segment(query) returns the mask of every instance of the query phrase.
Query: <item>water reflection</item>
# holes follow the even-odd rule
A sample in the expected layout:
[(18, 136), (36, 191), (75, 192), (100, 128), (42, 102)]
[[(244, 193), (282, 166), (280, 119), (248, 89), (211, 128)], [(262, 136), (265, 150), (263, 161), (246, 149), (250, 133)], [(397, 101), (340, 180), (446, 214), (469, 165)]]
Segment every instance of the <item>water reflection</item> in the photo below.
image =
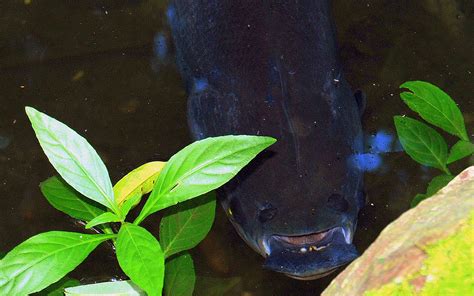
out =
[(380, 153), (393, 152), (392, 147), (395, 139), (394, 135), (384, 130), (379, 130), (375, 135), (371, 136), (367, 142), (368, 142), (369, 148), (369, 152), (372, 153)]
[(375, 153), (363, 153), (361, 154), (353, 155), (351, 159), (353, 166), (358, 169), (365, 172), (372, 172), (377, 170), (382, 164), (382, 157), (379, 155)]
[(153, 51), (155, 56), (162, 61), (167, 57), (168, 51), (168, 46), (166, 37), (164, 33), (163, 32), (159, 32), (154, 36), (153, 45)]

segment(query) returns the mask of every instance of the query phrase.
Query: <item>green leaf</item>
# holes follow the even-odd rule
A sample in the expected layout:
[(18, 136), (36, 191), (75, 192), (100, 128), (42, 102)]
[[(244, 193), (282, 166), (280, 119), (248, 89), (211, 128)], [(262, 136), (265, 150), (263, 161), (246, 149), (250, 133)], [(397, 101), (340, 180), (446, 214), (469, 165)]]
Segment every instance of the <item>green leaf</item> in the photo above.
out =
[(425, 124), (409, 117), (395, 116), (394, 120), (398, 136), (403, 147), (407, 154), (416, 161), (421, 164), (437, 168), (449, 173), (449, 171), (446, 166), (447, 158), (447, 144), (440, 134)]
[(116, 281), (112, 282), (106, 282), (93, 284), (83, 285), (71, 288), (67, 288), (65, 291), (65, 296), (82, 296), (86, 295), (117, 296), (117, 295), (124, 296), (146, 296), (146, 293), (131, 281)]
[(102, 242), (115, 237), (115, 235), (91, 235), (69, 232), (53, 231), (36, 235), (28, 239), (9, 252), (0, 262), (0, 295), (24, 295), (42, 290), (62, 278), (71, 271), (78, 265)]
[(437, 87), (427, 82), (419, 81), (409, 81), (402, 84), (399, 88), (407, 88), (412, 92), (405, 92), (401, 93), (401, 98), (411, 109), (419, 114), (426, 121), (441, 128), (447, 132), (456, 136), (468, 142), (468, 138), (462, 114), (455, 102), (451, 98), (449, 95)]
[(115, 202), (114, 198), (112, 185), (105, 165), (91, 145), (82, 137), (69, 127), (53, 118), (30, 107), (26, 107), (25, 109), (42, 148), (50, 162), (66, 182), (83, 195), (109, 208), (116, 213), (120, 212)]
[(166, 296), (192, 296), (194, 288), (196, 278), (195, 274), (193, 261), (191, 255), (187, 252), (183, 253), (173, 257), (166, 261), (165, 270), (165, 279), (164, 288)]
[(51, 205), (58, 210), (65, 213), (78, 220), (89, 221), (102, 214), (105, 213), (105, 209), (99, 204), (85, 197), (68, 185), (62, 178), (54, 176), (46, 180), (40, 184), (40, 188), (43, 194)]
[(124, 221), (125, 219), (132, 208), (139, 203), (142, 196), (140, 192), (136, 192), (135, 194), (130, 197), (127, 197), (126, 201), (123, 204), (121, 209), (122, 211), (122, 217)]
[(412, 200), (410, 204), (411, 208), (413, 208), (417, 206), (420, 202), (430, 197), (425, 194), (417, 194)]
[(106, 212), (98, 216), (87, 223), (85, 227), (87, 229), (89, 229), (95, 226), (106, 223), (115, 222), (119, 222), (123, 220), (115, 214), (110, 212)]
[(447, 162), (449, 164), (456, 161), (474, 154), (474, 144), (470, 142), (466, 141), (460, 140), (452, 147), (448, 157)]
[(78, 280), (70, 278), (66, 276), (59, 281), (49, 286), (45, 289), (33, 295), (42, 296), (63, 296), (64, 294), (65, 288), (78, 286), (80, 283)]
[(454, 179), (454, 176), (450, 175), (441, 175), (433, 178), (429, 184), (427, 190), (426, 195), (429, 197), (435, 194), (441, 189), (447, 185), (450, 181)]
[(413, 199), (411, 203), (412, 208), (419, 204), (422, 201), (432, 196), (438, 192), (441, 189), (447, 185), (450, 181), (454, 179), (454, 176), (450, 175), (441, 175), (433, 178), (429, 184), (427, 190), (426, 194), (417, 194)]
[(117, 204), (121, 205), (127, 200), (132, 197), (137, 193), (141, 193), (140, 197), (141, 196), (148, 193), (152, 191), (155, 182), (166, 163), (158, 161), (154, 161), (145, 164), (135, 169), (129, 173), (116, 183), (113, 188), (115, 197)]
[(124, 223), (119, 231), (116, 243), (116, 251), (119, 264), (127, 276), (150, 296), (157, 295), (161, 295), (164, 277), (164, 255), (158, 242), (155, 237), (144, 228), (128, 223)]
[(168, 209), (160, 223), (160, 241), (166, 258), (172, 255), (194, 247), (206, 237), (212, 226), (214, 221), (216, 204), (216, 200), (214, 191), (203, 196), (177, 205)]
[(170, 206), (206, 193), (219, 187), (231, 179), (260, 152), (277, 141), (271, 137), (248, 136), (223, 136), (221, 137), (209, 138), (192, 143), (173, 156), (171, 158), (159, 176), (152, 192), (140, 214), (134, 223), (138, 224), (149, 215), (155, 212)]

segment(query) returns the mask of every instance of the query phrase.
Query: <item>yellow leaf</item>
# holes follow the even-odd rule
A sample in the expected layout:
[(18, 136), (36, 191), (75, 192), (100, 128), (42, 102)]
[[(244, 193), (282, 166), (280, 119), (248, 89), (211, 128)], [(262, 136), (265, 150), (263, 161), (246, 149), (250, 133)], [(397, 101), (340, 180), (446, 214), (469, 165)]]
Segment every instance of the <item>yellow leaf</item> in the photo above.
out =
[[(154, 161), (145, 164), (135, 169), (129, 173), (116, 183), (114, 187), (113, 187), (115, 199), (118, 205), (122, 206), (124, 202), (135, 195), (135, 194), (140, 193), (141, 196), (148, 193), (152, 191), (155, 182), (157, 178), (164, 166), (165, 166), (166, 162)], [(140, 201), (139, 199), (137, 203)]]

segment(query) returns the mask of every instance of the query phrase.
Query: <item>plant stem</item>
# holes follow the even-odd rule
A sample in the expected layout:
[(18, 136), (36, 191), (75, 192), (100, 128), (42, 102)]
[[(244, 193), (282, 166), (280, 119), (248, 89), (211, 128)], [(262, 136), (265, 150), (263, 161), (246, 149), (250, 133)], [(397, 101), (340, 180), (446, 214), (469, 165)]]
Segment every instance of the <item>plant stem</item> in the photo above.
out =
[(133, 224), (138, 225), (145, 219), (141, 216), (143, 215), (139, 215), (134, 221)]
[(443, 165), (443, 171), (448, 175), (452, 175), (452, 174), (446, 165)]

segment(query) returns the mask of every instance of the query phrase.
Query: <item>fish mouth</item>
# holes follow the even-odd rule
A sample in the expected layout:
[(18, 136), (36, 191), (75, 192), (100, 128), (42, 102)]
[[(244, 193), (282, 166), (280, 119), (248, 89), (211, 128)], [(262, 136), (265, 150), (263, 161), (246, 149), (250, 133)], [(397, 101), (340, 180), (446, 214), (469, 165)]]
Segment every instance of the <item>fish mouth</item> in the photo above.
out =
[(352, 242), (353, 233), (353, 229), (352, 225), (344, 225), (317, 232), (300, 235), (287, 236), (285, 235), (273, 235), (266, 241), (265, 246), (267, 255), (264, 265), (265, 268), (282, 273), (293, 278), (303, 280), (310, 280), (319, 278), (327, 275), (356, 258), (358, 254)]
[(341, 233), (344, 239), (345, 243), (350, 244), (352, 241), (352, 232), (351, 227), (347, 226), (343, 227), (341, 226), (318, 232), (301, 235), (289, 236), (277, 235), (273, 235), (271, 239), (278, 241), (292, 249), (296, 248), (300, 248), (300, 252), (304, 253), (309, 250), (319, 251), (318, 250), (327, 247), (324, 245), (326, 242), (330, 243), (334, 236), (336, 232)]

